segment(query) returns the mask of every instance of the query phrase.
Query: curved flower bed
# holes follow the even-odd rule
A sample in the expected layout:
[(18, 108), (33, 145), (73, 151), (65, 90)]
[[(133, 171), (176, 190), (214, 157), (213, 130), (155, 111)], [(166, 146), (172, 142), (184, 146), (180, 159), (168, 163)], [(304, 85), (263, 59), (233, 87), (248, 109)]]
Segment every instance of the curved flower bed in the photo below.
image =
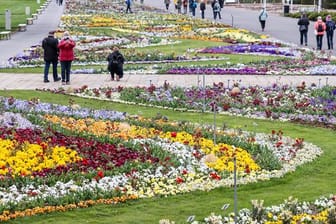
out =
[[(2, 170), (0, 176), (2, 180), (0, 187), (1, 202), (0, 200), (0, 220), (7, 220), (27, 213), (26, 207), (44, 207), (45, 203), (51, 206), (59, 206), (65, 210), (68, 203), (83, 201), (74, 207), (88, 206), (85, 201), (89, 199), (115, 201), (119, 197), (123, 197), (122, 201), (129, 199), (169, 195), (197, 190), (209, 190), (223, 186), (233, 186), (232, 178), (234, 167), (233, 158), (237, 160), (238, 184), (244, 184), (278, 178), (289, 172), (293, 172), (297, 166), (311, 161), (322, 153), (319, 148), (300, 139), (294, 140), (283, 136), (282, 132), (273, 131), (270, 135), (255, 133), (252, 138), (251, 133), (232, 130), (218, 131), (217, 135), (218, 143), (214, 144), (206, 128), (189, 126), (182, 127), (164, 120), (158, 120), (154, 123), (143, 119), (133, 119), (121, 122), (89, 117), (77, 118), (64, 116), (60, 117), (51, 110), (47, 113), (32, 109), (40, 107), (37, 101), (29, 110), (31, 119), (39, 125), (35, 126), (19, 115), (7, 113), (1, 123), (0, 150), (8, 153), (1, 153)], [(250, 154), (250, 147), (254, 148), (254, 152), (272, 152), (274, 159), (269, 153), (268, 158), (274, 164), (267, 164), (257, 163)], [(8, 125), (7, 116), (22, 129), (16, 129), (16, 125)], [(16, 157), (21, 161), (26, 161), (25, 166), (18, 163), (12, 164)], [(8, 106), (8, 101), (12, 102), (17, 100), (12, 98), (1, 101), (4, 105)], [(235, 138), (236, 146), (227, 143), (231, 138)], [(37, 155), (38, 160), (33, 159), (32, 155)], [(74, 111), (84, 110), (77, 107)], [(54, 207), (49, 211), (58, 210)], [(236, 145), (241, 144), (245, 149)], [(261, 146), (263, 150), (256, 150)], [(191, 133), (182, 130), (191, 130)], [(47, 131), (44, 126), (49, 127)], [(8, 211), (18, 211), (13, 213)]]

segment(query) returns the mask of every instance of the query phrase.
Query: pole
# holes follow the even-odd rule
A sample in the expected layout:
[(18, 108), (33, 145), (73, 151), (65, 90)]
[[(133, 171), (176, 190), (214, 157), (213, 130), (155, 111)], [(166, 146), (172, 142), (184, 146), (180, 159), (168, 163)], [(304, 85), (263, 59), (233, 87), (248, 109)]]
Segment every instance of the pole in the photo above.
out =
[(234, 218), (234, 222), (235, 224), (239, 223), (237, 221), (238, 214), (237, 209), (237, 172), (236, 159), (236, 155), (234, 155), (234, 215), (235, 213)]
[(318, 0), (318, 13), (320, 13), (321, 9), (321, 0)]
[(206, 97), (205, 82), (205, 74), (203, 74), (203, 112), (205, 112), (206, 108)]
[(216, 106), (216, 102), (214, 99), (213, 103), (214, 117), (214, 123), (213, 130), (214, 128), (213, 133), (213, 141), (215, 145), (216, 143), (216, 110), (217, 104)]

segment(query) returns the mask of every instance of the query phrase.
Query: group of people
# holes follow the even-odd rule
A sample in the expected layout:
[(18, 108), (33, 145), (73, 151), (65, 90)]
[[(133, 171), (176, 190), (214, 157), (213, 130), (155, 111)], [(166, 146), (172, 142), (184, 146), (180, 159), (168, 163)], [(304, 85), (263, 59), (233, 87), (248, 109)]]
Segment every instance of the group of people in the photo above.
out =
[[(196, 16), (196, 10), (198, 7), (198, 1), (199, 3), (199, 9), (201, 14), (201, 18), (203, 19), (205, 18), (205, 14), (206, 6), (207, 5), (206, 0), (199, 0), (201, 1), (193, 0), (174, 0), (174, 3), (175, 9), (178, 13), (182, 13), (182, 9), (183, 9), (183, 13), (186, 14), (188, 13), (188, 9), (189, 7), (189, 11), (192, 16)], [(212, 8), (213, 12), (213, 16), (216, 21), (217, 18), (221, 19), (221, 10), (224, 6), (224, 0), (212, 0), (211, 3)], [(171, 3), (171, 0), (164, 0), (164, 4), (166, 8), (166, 10), (169, 10), (169, 7)]]
[[(52, 63), (53, 78), (54, 82), (58, 82), (58, 81), (62, 80), (62, 84), (70, 84), (70, 73), (72, 61), (74, 60), (74, 48), (76, 45), (75, 41), (71, 37), (68, 31), (64, 32), (61, 40), (59, 41), (55, 38), (55, 34), (52, 30), (45, 39), (43, 39), (42, 43), (42, 47), (44, 51), (44, 59), (45, 63), (44, 70), (44, 82), (46, 83), (50, 82), (48, 78), (49, 68)], [(61, 68), (61, 79), (58, 75), (57, 65), (60, 60)]]
[[(324, 23), (322, 16), (318, 16), (317, 20), (314, 24), (314, 32), (316, 36), (317, 50), (321, 50), (322, 48), (323, 38), (324, 34), (326, 34), (328, 47), (328, 50), (333, 50), (333, 41), (334, 31), (336, 28), (335, 22), (332, 19), (331, 15), (327, 15)], [(301, 45), (305, 44), (306, 47), (307, 45), (308, 28), (310, 23), (308, 18), (306, 14), (302, 14), (301, 18), (298, 21), (299, 30), (300, 34), (300, 43)]]
[[(55, 38), (55, 34), (52, 30), (45, 39), (43, 39), (42, 43), (42, 47), (44, 51), (44, 60), (45, 64), (44, 69), (44, 82), (49, 83), (48, 75), (51, 63), (52, 65), (53, 81), (56, 82), (62, 80), (62, 84), (70, 85), (71, 64), (75, 57), (74, 54), (74, 49), (76, 45), (75, 41), (71, 37), (68, 31), (64, 32), (61, 40), (59, 41)], [(123, 76), (123, 65), (125, 61), (124, 56), (120, 53), (119, 48), (115, 46), (112, 52), (108, 55), (107, 59), (108, 63), (108, 68), (107, 68), (110, 73), (112, 82), (115, 78), (116, 74), (116, 81), (119, 81)], [(61, 77), (58, 76), (58, 72), (57, 68), (58, 64), (58, 61), (60, 61), (61, 67)]]

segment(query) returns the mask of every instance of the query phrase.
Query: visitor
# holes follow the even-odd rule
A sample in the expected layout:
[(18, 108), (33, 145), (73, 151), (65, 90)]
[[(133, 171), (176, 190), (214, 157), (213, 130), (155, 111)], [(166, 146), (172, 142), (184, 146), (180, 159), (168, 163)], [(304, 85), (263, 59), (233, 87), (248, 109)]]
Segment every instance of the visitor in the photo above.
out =
[(108, 64), (108, 69), (110, 72), (111, 77), (111, 81), (114, 81), (115, 79), (114, 75), (116, 74), (116, 81), (119, 81), (123, 76), (123, 65), (125, 60), (124, 56), (120, 53), (119, 48), (115, 46), (113, 49), (112, 53), (109, 54), (107, 58)]
[(205, 4), (204, 0), (201, 0), (200, 7), (201, 14), (201, 18), (204, 19), (205, 17), (206, 3)]
[(58, 41), (54, 36), (54, 32), (52, 31), (50, 32), (49, 32), (47, 37), (43, 39), (42, 43), (42, 47), (44, 51), (44, 60), (45, 64), (44, 69), (44, 82), (47, 83), (49, 82), (48, 76), (50, 65), (52, 63), (53, 79), (55, 82), (60, 81), (61, 77), (58, 77), (57, 67), (58, 61)]
[(326, 33), (328, 46), (328, 50), (333, 50), (333, 41), (334, 31), (336, 27), (335, 26), (335, 22), (332, 20), (331, 15), (327, 15), (326, 20)]
[(306, 47), (307, 45), (307, 36), (309, 24), (310, 24), (309, 19), (308, 19), (306, 14), (304, 14), (306, 13), (302, 14), (300, 19), (299, 19), (297, 24), (299, 25), (300, 39), (300, 43), (302, 46), (304, 42)]
[(61, 40), (59, 44), (58, 43), (59, 53), (59, 58), (61, 65), (61, 70), (62, 84), (66, 84), (69, 85), (70, 83), (70, 78), (71, 64), (74, 59), (74, 47), (76, 46), (75, 42), (70, 36), (69, 32), (65, 31)]
[(326, 25), (323, 21), (321, 16), (318, 16), (317, 20), (314, 25), (314, 30), (316, 37), (317, 46), (317, 50), (321, 50), (322, 48), (322, 43), (324, 34), (326, 30)]
[(180, 14), (181, 14), (182, 4), (182, 0), (177, 0), (176, 5), (177, 13)]
[(165, 3), (166, 10), (169, 10), (170, 0), (164, 0), (164, 5)]
[(263, 7), (259, 14), (259, 21), (261, 25), (262, 31), (264, 31), (267, 18), (268, 18), (268, 15), (265, 7)]
[(183, 7), (183, 13), (186, 14), (187, 14), (188, 10), (188, 0), (184, 0), (182, 1)]
[(218, 0), (215, 0), (213, 4), (213, 10), (214, 20), (218, 19), (217, 18), (217, 15), (220, 20), (221, 18), (221, 8), (219, 3)]
[(190, 0), (189, 5), (190, 3), (189, 8), (192, 15), (193, 16), (195, 17), (196, 16), (197, 2), (196, 0)]
[(126, 13), (132, 13), (132, 12), (131, 8), (132, 0), (127, 0), (125, 1), (126, 3)]

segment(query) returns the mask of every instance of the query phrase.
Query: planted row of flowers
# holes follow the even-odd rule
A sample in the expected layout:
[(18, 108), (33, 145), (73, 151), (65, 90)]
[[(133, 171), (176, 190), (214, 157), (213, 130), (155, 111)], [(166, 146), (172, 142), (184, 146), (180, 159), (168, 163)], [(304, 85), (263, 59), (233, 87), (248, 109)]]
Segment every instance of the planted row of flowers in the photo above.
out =
[[(49, 113), (38, 112), (41, 104), (48, 108), (47, 104), (34, 101), (27, 110), (28, 114), (21, 111), (22, 115), (5, 110), (17, 111), (18, 99), (6, 98), (1, 101), (3, 111), (0, 116), (1, 133), (0, 138), (1, 163), (0, 204), (3, 220), (20, 216), (15, 211), (25, 215), (25, 208), (51, 206), (62, 206), (80, 201), (106, 199), (122, 196), (136, 198), (170, 195), (197, 190), (209, 190), (223, 186), (232, 186), (233, 157), (237, 159), (238, 184), (243, 184), (280, 177), (289, 172), (293, 172), (297, 166), (311, 161), (322, 153), (319, 148), (300, 139), (295, 140), (285, 137), (281, 131), (274, 131), (269, 135), (256, 133), (240, 132), (233, 130), (218, 130), (217, 145), (211, 139), (212, 130), (187, 124), (183, 127), (163, 119), (155, 120), (148, 120), (141, 118), (118, 121), (104, 120), (85, 116), (81, 118), (67, 117), (62, 113), (62, 117), (56, 116), (59, 112), (48, 109)], [(258, 164), (253, 158), (267, 155), (251, 156), (247, 149), (257, 151), (268, 151), (272, 153), (273, 166), (265, 164)], [(72, 109), (74, 113), (85, 109), (77, 107)], [(236, 141), (236, 147), (225, 142)], [(33, 124), (23, 116), (28, 115)], [(246, 148), (237, 147), (240, 144)]]
[[(237, 216), (232, 212), (226, 215), (217, 214), (213, 212), (208, 217), (202, 218), (191, 216), (186, 219), (186, 223), (197, 224), (230, 223), (257, 223), (272, 224), (295, 223), (326, 223), (330, 224), (336, 222), (336, 195), (331, 195), (328, 197), (321, 197), (312, 202), (301, 202), (296, 198), (290, 197), (283, 202), (282, 204), (265, 207), (263, 200), (251, 200), (252, 209), (248, 209), (246, 208), (238, 211)], [(163, 219), (158, 222), (161, 224), (174, 224), (175, 222), (168, 219)], [(231, 205), (225, 204), (221, 209), (225, 211)]]
[[(336, 129), (336, 88), (332, 86), (327, 86), (321, 87), (315, 86), (307, 87), (304, 82), (298, 86), (279, 85), (277, 84), (267, 87), (256, 86), (242, 87), (235, 83), (232, 87), (226, 87), (224, 83), (214, 83), (213, 86), (183, 88), (185, 87), (170, 86), (167, 81), (163, 86), (157, 86), (151, 85), (147, 87), (119, 87), (115, 88), (109, 87), (91, 89), (85, 86), (74, 90), (73, 94), (77, 96), (137, 104), (148, 106), (155, 106), (177, 110), (199, 111), (224, 113), (239, 116), (243, 116), (255, 118), (263, 118), (304, 123), (314, 125), (324, 126), (332, 129)], [(64, 89), (59, 89), (52, 92), (65, 93)]]

